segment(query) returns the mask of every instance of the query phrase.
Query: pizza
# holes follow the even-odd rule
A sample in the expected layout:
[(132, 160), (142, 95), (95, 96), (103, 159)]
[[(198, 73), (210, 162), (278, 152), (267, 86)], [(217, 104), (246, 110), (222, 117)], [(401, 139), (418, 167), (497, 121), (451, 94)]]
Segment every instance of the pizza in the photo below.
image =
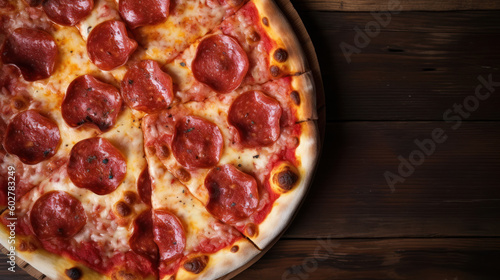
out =
[(318, 155), (318, 141), (315, 84), (303, 52), (293, 30), (272, 0), (0, 0), (0, 241), (9, 256), (18, 256), (51, 279), (213, 279), (230, 276), (253, 261), (279, 237), (289, 223), (304, 197), (313, 174)]

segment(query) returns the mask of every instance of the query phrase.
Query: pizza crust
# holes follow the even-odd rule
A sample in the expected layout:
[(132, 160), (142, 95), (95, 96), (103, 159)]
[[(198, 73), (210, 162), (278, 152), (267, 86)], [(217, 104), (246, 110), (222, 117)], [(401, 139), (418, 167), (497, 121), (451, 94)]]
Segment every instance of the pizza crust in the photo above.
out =
[(296, 155), (300, 165), (296, 167), (299, 173), (299, 180), (296, 186), (291, 190), (285, 193), (281, 194), (279, 198), (273, 203), (272, 210), (263, 222), (259, 226), (258, 235), (250, 239), (262, 250), (272, 243), (273, 240), (281, 235), (290, 223), (307, 193), (308, 189), (313, 177), (316, 165), (318, 161), (319, 149), (319, 136), (316, 121), (301, 122), (302, 133), (300, 139), (300, 143), (296, 150)]
[[(304, 121), (317, 120), (318, 118), (316, 106), (316, 89), (312, 72), (309, 71), (304, 74), (292, 77), (292, 87), (297, 93), (291, 93), (290, 97), (297, 111), (296, 115), (299, 122)], [(297, 94), (298, 98), (297, 98), (291, 94)]]
[[(271, 58), (270, 65), (279, 65), (283, 72), (296, 74), (305, 72), (309, 70), (308, 62), (296, 35), (288, 20), (273, 0), (253, 0), (253, 2), (257, 8), (264, 27), (270, 36), (278, 45), (270, 54)], [(278, 62), (274, 56), (275, 51), (281, 48), (287, 51), (287, 60), (283, 62)], [(269, 23), (266, 26), (265, 22)]]
[[(41, 248), (39, 248), (31, 252), (27, 251), (21, 251), (18, 244), (29, 241), (23, 236), (16, 236), (16, 264), (24, 261), (46, 276), (51, 279), (69, 279), (65, 272), (66, 270), (77, 266), (82, 272), (82, 280), (90, 279), (94, 279), (98, 280), (103, 279), (110, 279), (110, 277), (105, 276), (89, 268), (82, 264), (73, 261), (60, 255), (51, 253)], [(2, 223), (0, 226), (0, 243), (3, 247), (1, 249), (5, 254), (8, 250), (5, 248), (9, 248), (13, 245), (8, 244), (9, 231)]]
[[(200, 274), (194, 274), (186, 270), (182, 265), (178, 271), (175, 279), (184, 279), (188, 280), (193, 279), (217, 279), (225, 276), (239, 269), (246, 264), (249, 266), (254, 258), (261, 253), (253, 244), (243, 237), (231, 246), (218, 251), (218, 252), (209, 255), (209, 260), (205, 269)], [(234, 246), (238, 246), (238, 251), (234, 253), (230, 251)]]

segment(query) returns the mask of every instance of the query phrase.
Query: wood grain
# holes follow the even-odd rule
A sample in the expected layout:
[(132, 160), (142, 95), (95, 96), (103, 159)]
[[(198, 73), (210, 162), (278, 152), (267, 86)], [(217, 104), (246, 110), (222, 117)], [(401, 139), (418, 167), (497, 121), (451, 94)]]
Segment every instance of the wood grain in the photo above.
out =
[(378, 11), (382, 11), (393, 10), (395, 6), (403, 11), (443, 11), (466, 10), (491, 10), (500, 9), (500, 2), (493, 0), (476, 1), (470, 0), (444, 0), (440, 1), (426, 0), (292, 0), (292, 3), (297, 6), (297, 9), (302, 10), (340, 11), (345, 12)]
[[(462, 103), (467, 96), (473, 94), (479, 82), (478, 76), (488, 77), (491, 73), (494, 81), (500, 81), (500, 47), (500, 10), (490, 12), (458, 12), (440, 13), (438, 22), (435, 13), (403, 13), (392, 17), (392, 21), (358, 53), (351, 56), (352, 62), (348, 63), (340, 47), (342, 42), (355, 46), (356, 26), (364, 29), (367, 23), (374, 20), (370, 13), (338, 13), (302, 12), (301, 16), (307, 27), (317, 51), (324, 79), (328, 121), (347, 120), (442, 120), (444, 112), (456, 103)], [(481, 103), (480, 108), (470, 116), (470, 120), (500, 120), (498, 89), (487, 101)]]
[[(456, 130), (451, 129), (450, 125), (443, 122), (341, 122), (327, 124), (324, 148), (315, 180), (302, 209), (285, 235), (288, 238), (306, 238), (329, 237), (342, 238), (468, 236), (500, 236), (500, 182), (498, 178), (500, 167), (500, 126), (498, 122), (465, 122)], [(417, 148), (414, 139), (424, 140), (431, 137), (431, 132), (436, 128), (443, 128), (448, 138), (444, 143), (436, 145), (435, 152), (426, 158), (404, 182), (396, 185), (393, 193), (383, 174), (388, 171), (398, 174), (399, 154), (406, 158)]]
[(282, 240), (267, 253), (258, 263), (235, 278), (235, 280), (258, 279), (302, 280), (309, 279), (319, 280), (344, 279), (413, 279), (417, 280), (428, 279), (454, 280), (469, 279), (479, 279), (483, 280), (498, 279), (498, 261), (500, 257), (500, 239), (496, 238), (472, 239), (394, 239), (370, 240), (342, 239), (298, 240)]

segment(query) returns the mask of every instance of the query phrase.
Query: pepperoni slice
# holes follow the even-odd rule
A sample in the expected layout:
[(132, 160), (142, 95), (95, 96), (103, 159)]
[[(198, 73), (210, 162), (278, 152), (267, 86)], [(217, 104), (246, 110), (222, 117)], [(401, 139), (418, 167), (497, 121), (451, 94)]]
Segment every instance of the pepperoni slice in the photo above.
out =
[(72, 182), (78, 187), (88, 189), (99, 195), (104, 195), (113, 192), (125, 178), (126, 170), (126, 162), (119, 150), (112, 145), (107, 139), (96, 137), (83, 140), (77, 143), (72, 149), (70, 154), (70, 158), (68, 166), (68, 175)]
[(246, 53), (235, 39), (226, 35), (218, 34), (220, 35), (213, 35), (202, 40), (198, 46), (196, 54), (192, 64), (192, 69), (194, 77), (199, 81), (207, 85), (214, 90), (220, 93), (227, 93), (232, 91), (240, 85), (248, 70), (249, 66), (248, 58)]
[(155, 263), (158, 259), (158, 247), (154, 241), (153, 228), (152, 214), (150, 210), (147, 210), (142, 213), (135, 219), (134, 224), (134, 230), (129, 242), (131, 249), (138, 254), (142, 255), (147, 257)]
[(36, 110), (27, 110), (16, 115), (11, 121), (7, 127), (4, 142), (4, 147), (7, 152), (18, 156), (21, 161), (26, 164), (36, 164), (52, 157), (56, 152), (60, 143), (60, 133), (57, 124), (51, 120), (41, 115)]
[(125, 64), (130, 56), (138, 46), (136, 41), (129, 37), (124, 22), (113, 20), (109, 20), (98, 25), (90, 32), (87, 42), (87, 50), (90, 60), (98, 67), (102, 70), (109, 71)]
[(42, 1), (43, 0), (23, 0), (30, 6), (35, 7), (40, 5)]
[(116, 122), (122, 104), (122, 100), (118, 89), (111, 85), (100, 81), (90, 75), (85, 75), (79, 77), (72, 81), (67, 90), (66, 95), (61, 106), (62, 115), (67, 124), (72, 127), (77, 127), (86, 123), (95, 125), (102, 131), (109, 130)]
[(237, 128), (240, 139), (243, 145), (252, 147), (269, 145), (275, 142), (280, 137), (280, 121), (282, 110), (279, 102), (259, 91), (249, 91), (242, 94), (235, 99), (230, 108), (228, 114), (228, 123)]
[(93, 0), (45, 0), (43, 3), (43, 8), (48, 17), (53, 21), (59, 24), (68, 26), (72, 26), (74, 25), (89, 15), (93, 8), (94, 2)]
[(30, 216), (30, 221), (35, 235), (40, 239), (48, 239), (57, 237), (62, 238), (69, 238), (75, 235), (83, 228), (87, 221), (87, 217), (81, 202), (71, 195), (63, 191), (52, 191), (39, 198), (33, 205)]
[(186, 244), (185, 232), (181, 222), (175, 215), (166, 210), (153, 210), (153, 228), (154, 240), (158, 246), (161, 261), (168, 261), (173, 260), (181, 256)]
[(41, 30), (25, 28), (18, 28), (7, 38), (2, 49), (2, 61), (6, 64), (11, 64), (15, 65), (20, 69), (23, 76), (26, 81), (33, 81), (45, 79), (51, 76), (54, 71), (58, 50), (55, 40), (49, 33)]
[(161, 70), (157, 62), (152, 60), (143, 60), (129, 68), (122, 81), (121, 85), (123, 97), (127, 105), (131, 108), (149, 113), (152, 113), (167, 108), (171, 103), (173, 99), (172, 80), (170, 76)]
[(257, 185), (256, 181), (252, 176), (240, 171), (232, 165), (228, 164), (214, 168), (208, 173), (205, 179), (205, 186), (209, 193), (209, 201), (206, 207), (209, 212), (216, 217), (224, 222), (233, 223), (249, 217), (257, 208), (259, 200)]
[(147, 166), (141, 173), (138, 179), (137, 183), (138, 193), (142, 201), (148, 205), (151, 206), (151, 196), (152, 190), (151, 186), (152, 184), (150, 175)]
[(219, 161), (223, 147), (223, 140), (221, 131), (215, 124), (199, 117), (191, 116), (186, 116), (177, 122), (176, 124), (174, 136), (172, 143), (172, 151), (174, 156), (181, 165), (190, 169), (197, 168), (207, 168), (215, 166)]
[(143, 0), (139, 1), (135, 0), (119, 0), (119, 11), (122, 17), (132, 28), (136, 28), (140, 26), (151, 25), (158, 24), (166, 20), (169, 13), (170, 0)]

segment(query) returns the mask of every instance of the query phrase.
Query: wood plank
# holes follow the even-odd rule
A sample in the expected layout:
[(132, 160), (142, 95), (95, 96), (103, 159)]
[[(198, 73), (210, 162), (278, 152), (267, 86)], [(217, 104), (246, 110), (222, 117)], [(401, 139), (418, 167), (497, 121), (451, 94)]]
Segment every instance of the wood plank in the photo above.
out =
[[(466, 97), (474, 93), (479, 83), (478, 76), (488, 77), (491, 73), (493, 81), (500, 81), (500, 48), (500, 11), (488, 12), (412, 13), (402, 13), (393, 17), (389, 25), (381, 30), (380, 34), (372, 38), (367, 46), (359, 49), (360, 53), (351, 55), (352, 62), (348, 63), (340, 47), (341, 42), (355, 47), (356, 26), (363, 28), (369, 22), (374, 20), (370, 13), (324, 13), (318, 12), (302, 13), (301, 16), (310, 34), (317, 51), (323, 75), (326, 97), (327, 120), (442, 120), (444, 112), (455, 103), (462, 103)], [(496, 93), (486, 101), (481, 102), (480, 108), (470, 116), (470, 120), (500, 120), (500, 99)], [(436, 17), (441, 19), (436, 26)]]
[(258, 262), (238, 276), (234, 280), (257, 279), (303, 280), (308, 279), (320, 280), (341, 279), (444, 279), (452, 280), (465, 279), (498, 279), (498, 261), (500, 257), (500, 238), (480, 238), (476, 239), (395, 239), (373, 240), (330, 240), (326, 239), (314, 240), (281, 240)]
[(414, 11), (442, 11), (465, 10), (491, 10), (500, 9), (500, 2), (493, 0), (476, 1), (466, 0), (444, 0), (440, 1), (426, 0), (292, 0), (292, 3), (297, 6), (297, 9), (304, 10), (335, 11), (351, 12), (368, 11), (386, 11), (391, 10)]
[[(500, 167), (500, 122), (465, 122), (455, 131), (445, 122), (349, 122), (344, 123), (331, 123), (327, 125), (325, 142), (317, 174), (309, 194), (294, 221), (284, 236), (290, 238), (305, 238), (330, 237), (340, 238), (470, 236), (500, 236), (500, 182), (498, 178)], [(414, 173), (396, 186), (393, 193), (383, 174), (388, 171), (398, 174), (399, 155), (407, 158), (412, 151), (419, 149), (413, 141), (428, 139), (435, 128), (442, 128), (448, 138), (443, 144), (436, 144), (435, 152), (425, 158), (424, 163), (416, 167)]]

